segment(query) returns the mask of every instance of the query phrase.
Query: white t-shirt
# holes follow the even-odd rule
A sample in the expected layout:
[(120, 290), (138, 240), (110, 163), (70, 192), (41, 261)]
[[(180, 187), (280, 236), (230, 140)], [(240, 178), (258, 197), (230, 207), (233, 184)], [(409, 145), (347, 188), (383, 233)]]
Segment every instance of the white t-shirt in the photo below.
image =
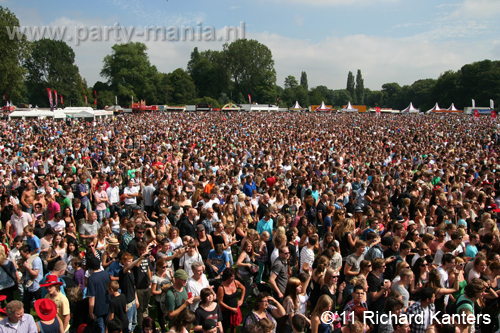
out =
[[(440, 279), (441, 286), (444, 288), (448, 288), (449, 286), (448, 282), (449, 276), (447, 272), (441, 267), (443, 266), (439, 266), (437, 269), (439, 273), (441, 278)], [(444, 298), (445, 305), (449, 304), (448, 303), (449, 295), (445, 295)]]
[[(135, 194), (139, 192), (139, 188), (138, 187), (134, 187), (130, 188), (127, 186), (124, 190), (124, 194)], [(125, 198), (125, 205), (135, 205), (137, 202), (137, 197), (134, 197), (130, 198)]]
[(49, 224), (56, 232), (58, 232), (64, 231), (64, 229), (66, 225), (65, 221), (61, 219), (57, 222), (53, 220), (49, 221), (48, 225)]
[[(192, 278), (190, 277), (187, 281), (187, 293), (191, 292), (193, 297), (196, 297), (200, 295), (202, 289), (211, 287), (204, 273), (201, 277), (202, 278), (202, 282), (201, 284), (196, 281)], [(195, 302), (197, 303), (193, 303), (190, 307), (193, 312), (198, 308), (199, 302)]]
[(182, 266), (184, 270), (185, 270), (189, 277), (193, 277), (193, 272), (191, 266), (194, 262), (198, 261), (203, 263), (203, 261), (201, 255), (197, 252), (195, 252), (195, 253), (192, 257), (188, 255), (187, 251), (180, 259), (179, 264), (179, 266)]

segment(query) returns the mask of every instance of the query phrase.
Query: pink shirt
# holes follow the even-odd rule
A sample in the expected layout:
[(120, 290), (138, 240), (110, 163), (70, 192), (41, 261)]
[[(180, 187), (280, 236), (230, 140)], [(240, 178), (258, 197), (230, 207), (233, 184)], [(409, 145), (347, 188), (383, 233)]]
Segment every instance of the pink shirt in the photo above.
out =
[(60, 205), (56, 202), (55, 201), (51, 204), (47, 204), (47, 208), (49, 215), (49, 220), (53, 220), (54, 219), (54, 215), (58, 212), (60, 212)]
[[(94, 193), (94, 197), (96, 200), (97, 203), (97, 199), (102, 200), (107, 200), (108, 196), (105, 190), (102, 190), (104, 191)], [(103, 201), (96, 205), (96, 212), (97, 210), (99, 211), (106, 210), (106, 201)]]

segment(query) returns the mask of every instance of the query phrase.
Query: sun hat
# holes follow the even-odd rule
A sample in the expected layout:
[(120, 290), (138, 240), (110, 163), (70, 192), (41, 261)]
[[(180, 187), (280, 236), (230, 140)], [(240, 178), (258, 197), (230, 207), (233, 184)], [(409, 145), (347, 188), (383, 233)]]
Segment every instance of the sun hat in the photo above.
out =
[(108, 240), (107, 245), (115, 246), (119, 246), (120, 245), (118, 240), (115, 238), (113, 237)]
[(47, 298), (42, 298), (35, 301), (35, 310), (39, 318), (43, 321), (47, 321), (51, 320), (55, 318), (57, 314), (57, 307), (54, 301), (51, 300)]
[(56, 275), (47, 275), (46, 279), (44, 284), (40, 284), (40, 287), (47, 287), (55, 285), (57, 285), (61, 286), (63, 283), (58, 281), (58, 279)]

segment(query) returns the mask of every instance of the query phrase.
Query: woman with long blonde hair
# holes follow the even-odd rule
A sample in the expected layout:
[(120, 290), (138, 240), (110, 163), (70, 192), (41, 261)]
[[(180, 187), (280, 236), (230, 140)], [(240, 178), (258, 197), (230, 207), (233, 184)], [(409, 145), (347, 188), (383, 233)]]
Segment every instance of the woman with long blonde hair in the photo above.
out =
[(351, 254), (357, 239), (358, 231), (355, 227), (355, 220), (348, 218), (343, 221), (339, 226), (335, 228), (334, 233), (336, 239), (340, 245), (340, 250), (343, 260), (344, 260)]
[(333, 301), (328, 295), (322, 295), (319, 299), (311, 315), (311, 332), (313, 333), (324, 332), (328, 332), (330, 329), (330, 322), (327, 323), (322, 321), (322, 314), (328, 311), (332, 311)]

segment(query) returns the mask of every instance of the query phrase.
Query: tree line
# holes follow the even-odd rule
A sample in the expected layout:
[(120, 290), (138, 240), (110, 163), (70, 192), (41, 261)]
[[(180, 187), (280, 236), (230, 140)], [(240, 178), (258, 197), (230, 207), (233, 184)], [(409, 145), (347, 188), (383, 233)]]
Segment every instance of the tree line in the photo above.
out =
[(239, 104), (248, 103), (250, 94), (252, 102), (263, 104), (278, 104), (282, 107), (290, 107), (297, 101), (304, 107), (321, 103), (341, 107), (349, 102), (353, 104), (403, 109), (411, 102), (423, 111), (429, 109), (437, 102), (443, 107), (448, 107), (453, 102), (459, 110), (469, 105), (474, 98), (477, 105), (489, 106), (489, 99), (499, 100), (500, 95), (500, 61), (485, 60), (465, 65), (457, 71), (450, 70), (442, 74), (436, 79), (429, 78), (416, 81), (412, 84), (402, 86), (395, 82), (383, 84), (380, 90), (365, 89), (361, 70), (357, 69), (356, 76), (349, 70), (345, 89), (331, 89), (324, 85), (309, 88), (307, 73), (302, 70), (299, 81), (292, 74), (286, 77), (282, 86), (278, 84), (271, 49), (255, 40), (242, 39), (223, 45), (222, 50), (209, 50), (201, 52), (195, 46), (184, 69), (179, 67), (170, 73), (162, 73), (150, 62), (146, 45), (142, 43), (115, 44), (108, 55), (104, 57), (100, 74), (103, 79), (90, 87), (81, 75), (78, 67), (75, 63), (75, 52), (65, 41), (43, 39), (31, 42), (24, 38), (9, 39), (7, 28), (19, 27), (19, 20), (8, 8), (0, 7), (0, 65), (0, 93), (15, 104), (24, 103), (48, 108), (47, 87), (57, 90), (59, 94), (64, 96), (64, 106), (82, 106), (86, 94), (90, 105), (94, 100), (94, 90), (98, 94), (97, 107), (102, 108), (107, 105), (115, 105), (115, 95), (120, 105), (130, 105), (131, 100), (138, 101), (142, 99), (149, 105), (180, 105), (206, 103), (219, 107), (231, 101)]

